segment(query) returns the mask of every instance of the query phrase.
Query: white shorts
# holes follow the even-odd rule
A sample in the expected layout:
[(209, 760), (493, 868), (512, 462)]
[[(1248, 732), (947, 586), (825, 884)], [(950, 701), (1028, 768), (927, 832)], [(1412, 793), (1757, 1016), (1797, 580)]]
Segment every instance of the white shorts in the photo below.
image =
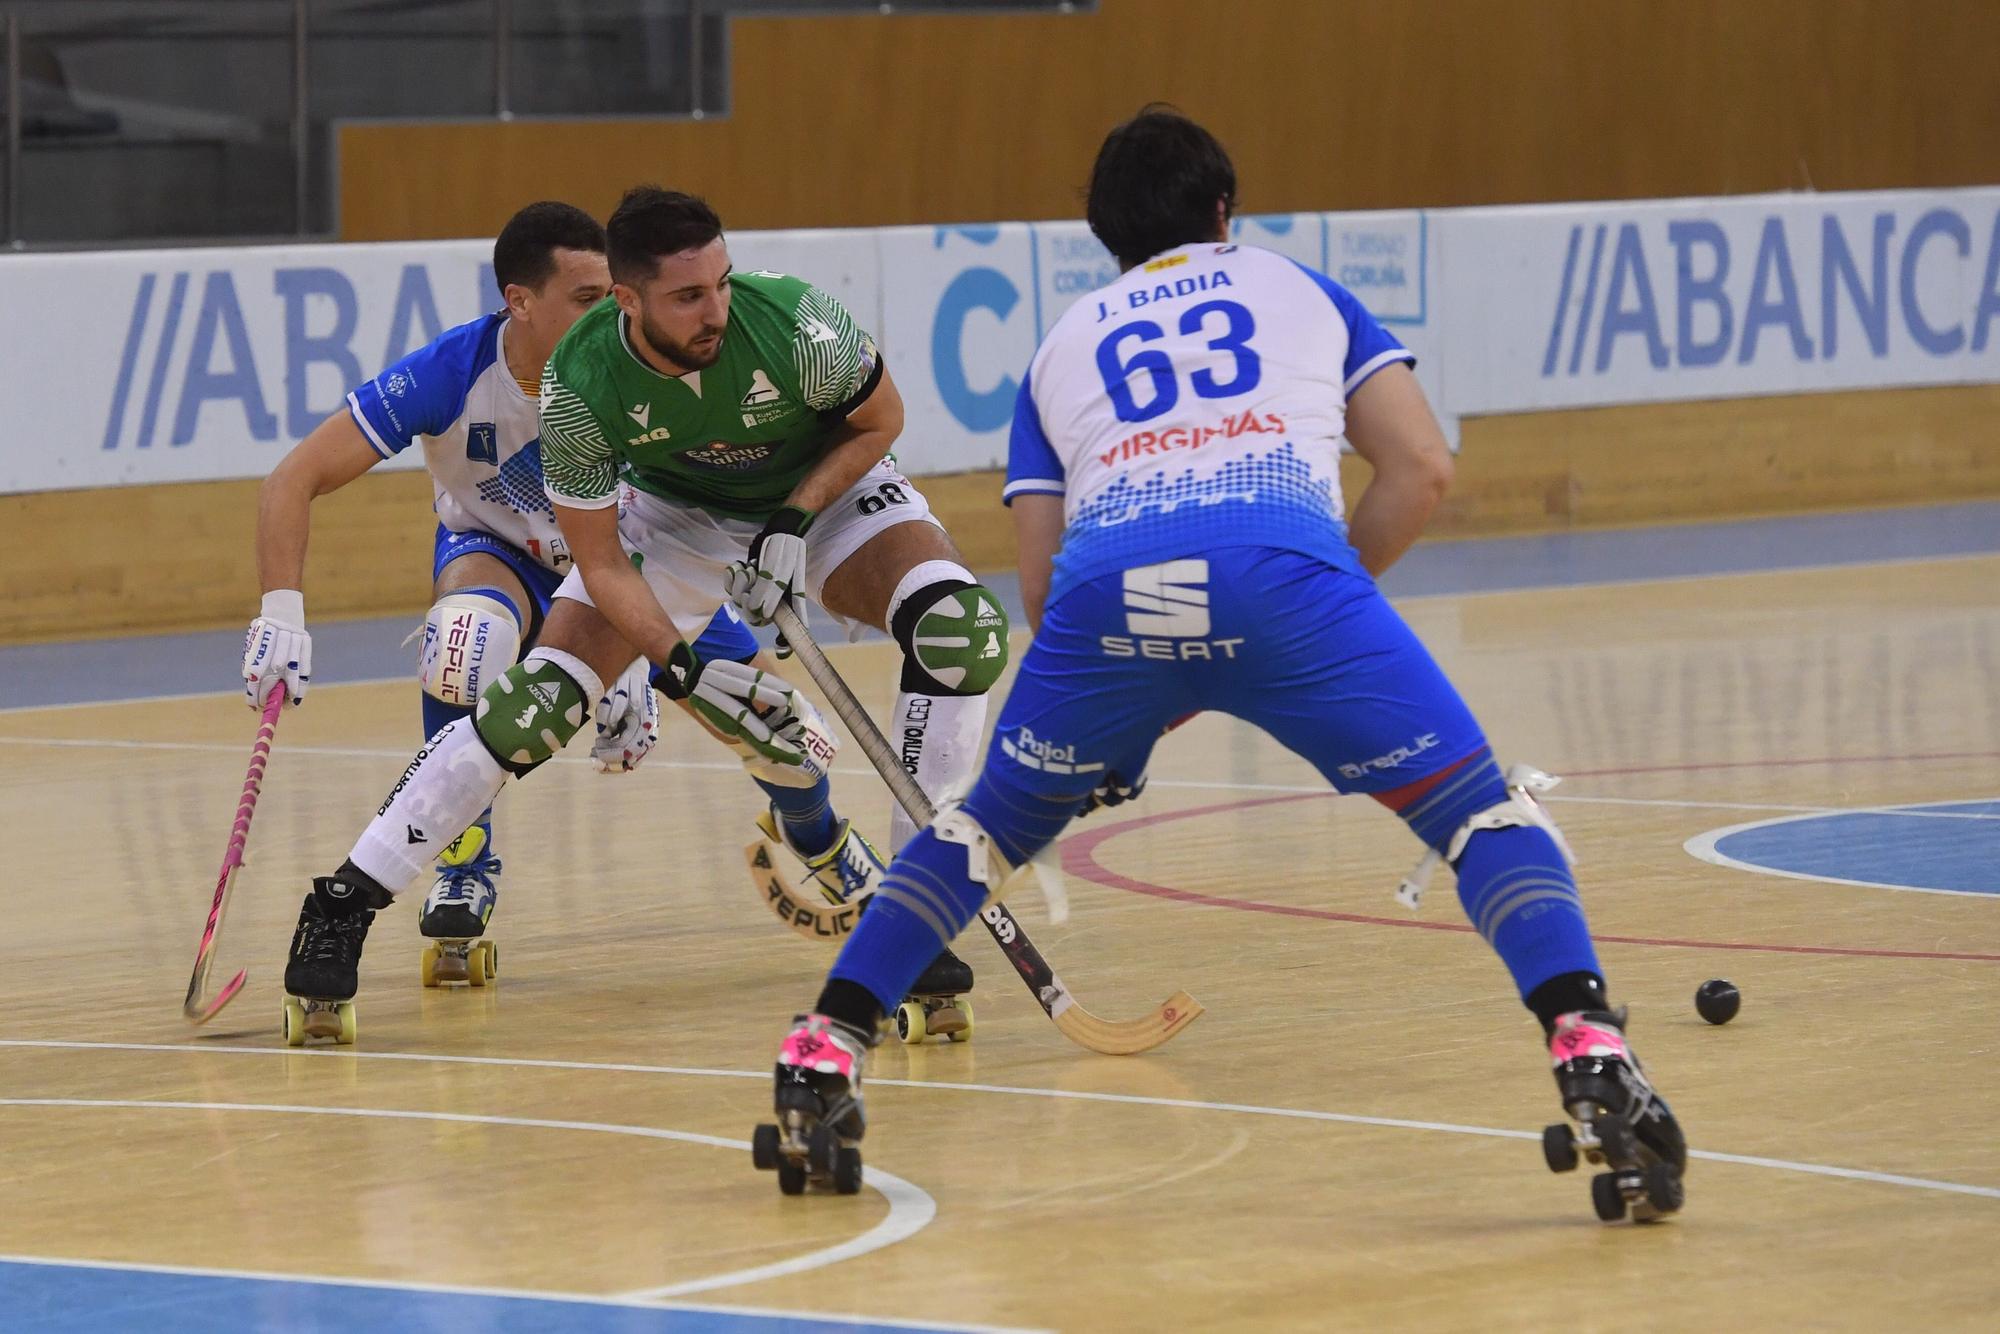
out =
[[(695, 506), (634, 490), (621, 511), (618, 530), (627, 552), (640, 557), (639, 570), (680, 634), (691, 642), (700, 634), (724, 599), (723, 578), (726, 566), (743, 559), (763, 525), (754, 521), (719, 518)], [(939, 527), (923, 494), (886, 457), (813, 521), (806, 538), (805, 596), (823, 608), (822, 590), (829, 576), (876, 534), (902, 523), (921, 521)], [(553, 595), (593, 606), (579, 570), (573, 567)]]

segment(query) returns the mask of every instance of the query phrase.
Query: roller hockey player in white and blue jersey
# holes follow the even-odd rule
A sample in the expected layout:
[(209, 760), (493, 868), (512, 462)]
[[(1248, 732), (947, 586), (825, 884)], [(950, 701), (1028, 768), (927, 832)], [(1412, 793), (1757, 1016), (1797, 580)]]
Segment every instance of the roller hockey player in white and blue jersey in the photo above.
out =
[[(1562, 838), (1532, 793), (1543, 777), (1521, 765), (1504, 777), (1476, 720), (1373, 580), (1413, 543), (1451, 478), (1450, 454), (1410, 367), (1414, 359), (1346, 289), (1274, 252), (1227, 242), (1237, 182), (1221, 144), (1171, 109), (1152, 108), (1110, 133), (1093, 168), (1087, 216), (1123, 276), (1063, 314), (1040, 347), (1019, 392), (1005, 494), (1016, 516), (1024, 605), (1037, 632), (1002, 711), (977, 785), (901, 850), (811, 1008), (784, 1041), (775, 1067), (777, 1127), (760, 1127), (756, 1156), (790, 1190), (855, 1175), (864, 1123), (859, 1079), (881, 1015), (1020, 865), (1049, 844), (1072, 818), (1138, 794), (1152, 749), (1173, 719), (1211, 709), (1245, 719), (1311, 761), (1337, 791), (1368, 794), (1397, 813), (1436, 857), (1454, 866), (1461, 903), (1542, 1025), (1568, 1123), (1548, 1127), (1543, 1144), (1551, 1168), (1572, 1169), (1581, 1153), (1609, 1167), (1592, 1185), (1600, 1217), (1656, 1217), (1679, 1209), (1687, 1151), (1681, 1129), (1632, 1054), (1610, 1003)], [(1373, 478), (1345, 523), (1337, 470), (1343, 439), (1373, 467)]]
[[(594, 218), (569, 204), (544, 200), (521, 209), (503, 228), (493, 248), (494, 274), (506, 307), (450, 330), (352, 390), (346, 402), (278, 463), (261, 488), (256, 537), (263, 604), (246, 637), (242, 676), (253, 708), (281, 678), (294, 705), (302, 701), (311, 677), (311, 649), (301, 590), (311, 502), (419, 443), (434, 486), (433, 604), (424, 622), (418, 672), (425, 737), (472, 712), (482, 688), (534, 645), (553, 594), (572, 566), (544, 488), (537, 398), (543, 367), (563, 334), (610, 290), (604, 229)], [(410, 829), (411, 840), (437, 838), (436, 878), (420, 914), (420, 931), (434, 942), (424, 955), (424, 982), (467, 981), (483, 985), (497, 959), (490, 941), (478, 948), (494, 910), (500, 869), (490, 808), (465, 831)], [(640, 658), (598, 704), (593, 759), (603, 772), (627, 772), (643, 758), (658, 736), (658, 707)], [(745, 661), (759, 651), (756, 639), (727, 607), (697, 642), (706, 655)]]

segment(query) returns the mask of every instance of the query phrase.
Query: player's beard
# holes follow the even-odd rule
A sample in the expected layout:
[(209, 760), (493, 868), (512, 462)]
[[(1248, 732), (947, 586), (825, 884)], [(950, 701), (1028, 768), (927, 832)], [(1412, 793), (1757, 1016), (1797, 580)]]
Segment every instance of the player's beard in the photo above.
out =
[[(665, 360), (684, 371), (690, 372), (703, 370), (715, 364), (720, 358), (725, 328), (713, 326), (705, 327), (694, 338), (684, 343), (673, 340), (648, 318), (642, 316), (640, 328), (648, 345)], [(715, 341), (696, 350), (694, 345), (712, 335)]]

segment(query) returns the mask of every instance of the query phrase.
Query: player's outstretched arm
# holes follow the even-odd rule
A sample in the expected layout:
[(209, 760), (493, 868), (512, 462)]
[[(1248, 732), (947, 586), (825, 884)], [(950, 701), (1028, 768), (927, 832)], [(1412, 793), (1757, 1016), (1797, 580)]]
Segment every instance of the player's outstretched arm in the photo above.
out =
[(260, 487), (255, 545), (263, 602), (246, 636), (242, 674), (251, 706), (259, 707), (271, 682), (283, 678), (293, 703), (301, 702), (310, 676), (310, 638), (305, 628), (302, 587), (312, 501), (357, 479), (382, 458), (344, 407), (324, 420), (279, 462)]
[(1030, 631), (1039, 629), (1051, 583), (1053, 558), (1060, 545), (1064, 526), (1064, 502), (1062, 496), (1043, 493), (1024, 493), (1014, 496), (1010, 506), (1016, 530), (1021, 593)]
[(1349, 522), (1349, 537), (1366, 568), (1377, 576), (1392, 565), (1416, 541), (1454, 476), (1450, 449), (1413, 373), (1403, 364), (1391, 364), (1375, 372), (1356, 389), (1347, 406), (1347, 436), (1357, 453), (1371, 466), (1374, 475), (1355, 505)]

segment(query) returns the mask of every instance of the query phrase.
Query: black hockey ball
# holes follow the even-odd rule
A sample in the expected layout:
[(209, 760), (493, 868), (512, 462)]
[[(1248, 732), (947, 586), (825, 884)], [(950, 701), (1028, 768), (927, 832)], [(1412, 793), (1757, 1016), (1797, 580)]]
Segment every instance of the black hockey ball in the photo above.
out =
[(1695, 1006), (1701, 1018), (1714, 1025), (1726, 1024), (1737, 1015), (1741, 1007), (1741, 993), (1733, 983), (1723, 979), (1711, 979), (1700, 985), (1695, 996)]

